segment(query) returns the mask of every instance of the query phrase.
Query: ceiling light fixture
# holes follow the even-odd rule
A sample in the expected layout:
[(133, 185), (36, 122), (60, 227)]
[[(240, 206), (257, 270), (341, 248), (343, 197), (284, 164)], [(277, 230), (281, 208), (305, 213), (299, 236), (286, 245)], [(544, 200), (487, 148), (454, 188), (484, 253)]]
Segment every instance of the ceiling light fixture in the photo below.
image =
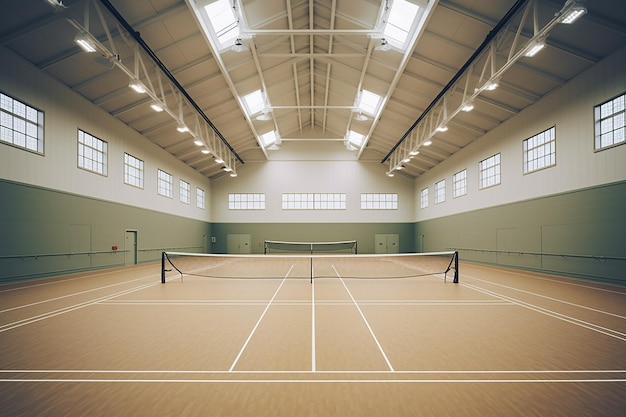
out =
[(355, 120), (360, 121), (367, 121), (368, 119), (368, 117), (361, 112), (360, 112), (355, 116)]
[(426, 146), (430, 146), (432, 143), (432, 141), (430, 140), (428, 140), (424, 142), (423, 145)]
[(394, 177), (394, 173), (391, 171), (387, 173), (387, 176), (390, 177)]
[(420, 153), (419, 152), (418, 150), (414, 150), (410, 152), (410, 155), (412, 156), (416, 156)]
[(237, 177), (237, 173), (233, 171), (233, 172), (230, 173), (230, 177)]
[(216, 163), (220, 164), (224, 163), (224, 160), (219, 157), (216, 157), (215, 160)]
[(561, 11), (556, 14), (560, 16), (560, 23), (567, 24), (572, 24), (585, 14), (587, 13), (586, 7), (582, 3), (584, 2), (577, 0), (568, 0), (561, 10)]
[(163, 112), (164, 110), (163, 106), (159, 102), (155, 101), (151, 103), (150, 106), (155, 112)]
[(207, 149), (203, 149), (202, 148), (201, 153), (205, 154), (205, 155), (210, 153), (211, 152)]
[(62, 1), (63, 0), (46, 0), (47, 3), (55, 9), (55, 12), (58, 12), (63, 10), (68, 7), (64, 5)]
[(381, 44), (375, 47), (375, 50), (381, 51), (386, 52), (384, 51), (389, 51), (391, 48), (391, 46), (384, 37), (381, 40)]
[(77, 34), (74, 40), (83, 50), (84, 51), (88, 53), (92, 53), (96, 51), (96, 48), (91, 40), (87, 34), (83, 32), (84, 33), (81, 33)]
[(233, 51), (236, 52), (243, 52), (247, 50), (247, 46), (243, 45), (240, 38), (237, 38), (233, 47), (232, 48)]
[(129, 84), (130, 89), (131, 88), (138, 93), (142, 93), (140, 94), (146, 93), (146, 89), (143, 83), (142, 83), (137, 79), (132, 79)]
[(194, 142), (195, 145), (198, 146), (203, 146), (203, 142), (201, 140), (197, 139)]
[(182, 133), (186, 132), (189, 130), (188, 128), (183, 121), (179, 121), (177, 128), (177, 132), (178, 131)]
[(544, 38), (537, 39), (535, 42), (531, 43), (529, 47), (524, 55), (526, 57), (533, 57), (546, 46), (545, 40), (545, 36)]
[(474, 109), (474, 105), (471, 103), (467, 103), (462, 107), (462, 111), (467, 112), (469, 112), (473, 110)]
[(492, 91), (498, 88), (499, 84), (498, 80), (489, 80), (485, 85), (484, 89), (488, 91)]
[(439, 132), (446, 132), (448, 129), (449, 128), (445, 125), (442, 125), (438, 126), (436, 130)]

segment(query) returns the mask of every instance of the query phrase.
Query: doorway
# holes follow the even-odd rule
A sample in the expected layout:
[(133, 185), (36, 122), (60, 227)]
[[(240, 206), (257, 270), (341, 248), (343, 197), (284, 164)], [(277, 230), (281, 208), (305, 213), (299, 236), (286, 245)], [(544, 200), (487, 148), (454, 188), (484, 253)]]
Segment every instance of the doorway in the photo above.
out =
[(132, 265), (137, 264), (137, 230), (126, 230), (125, 235), (125, 246), (124, 250), (125, 260), (125, 265)]
[(251, 235), (247, 234), (227, 234), (227, 254), (251, 254)]
[(399, 253), (399, 234), (375, 234), (375, 254)]

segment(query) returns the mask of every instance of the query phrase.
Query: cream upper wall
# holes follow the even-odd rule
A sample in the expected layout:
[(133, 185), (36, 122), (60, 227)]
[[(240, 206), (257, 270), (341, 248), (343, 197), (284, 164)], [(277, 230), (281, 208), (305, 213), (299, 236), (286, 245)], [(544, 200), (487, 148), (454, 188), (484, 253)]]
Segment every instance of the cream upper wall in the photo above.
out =
[[(121, 122), (3, 47), (0, 47), (0, 91), (45, 112), (45, 133), (44, 156), (23, 150), (0, 142), (0, 178), (62, 191), (149, 209), (204, 221), (210, 221), (210, 181), (199, 173), (181, 162)], [(102, 176), (77, 168), (77, 134), (78, 128), (108, 142), (108, 176)], [(144, 188), (140, 189), (124, 184), (123, 172), (123, 156), (126, 152), (144, 161)], [(156, 180), (157, 169), (162, 169), (174, 176), (173, 198), (158, 196)], [(179, 202), (179, 183), (181, 179), (191, 184), (191, 205)], [(205, 210), (196, 208), (196, 187), (205, 190)]]
[[(594, 124), (593, 107), (626, 92), (626, 48), (622, 48), (581, 75), (493, 130), (415, 180), (415, 193), (417, 200), (422, 189), (429, 187), (429, 207), (420, 210), (419, 201), (415, 206), (415, 220), (420, 221), (513, 202), (626, 180), (626, 144), (597, 152), (594, 151)], [(556, 166), (523, 175), (522, 141), (553, 126), (556, 128)], [(478, 168), (479, 161), (501, 152), (501, 184), (487, 189), (478, 190), (479, 175)], [(467, 168), (468, 193), (463, 196), (452, 199), (452, 175)], [(442, 179), (446, 179), (446, 202), (434, 205), (434, 184)], [(476, 106), (480, 112), (479, 100)]]
[[(296, 145), (284, 143), (284, 148), (272, 155), (272, 161), (247, 162), (238, 168), (236, 179), (225, 176), (213, 181), (212, 188), (212, 221), (219, 222), (243, 223), (250, 222), (308, 223), (411, 222), (413, 217), (414, 197), (412, 180), (400, 177), (390, 178), (386, 176), (384, 166), (377, 162), (361, 162), (349, 159), (302, 161), (304, 160), (290, 160), (290, 155), (297, 159), (303, 149), (290, 153)], [(347, 200), (347, 210), (281, 210), (282, 193), (345, 193)], [(399, 193), (399, 210), (360, 210), (360, 193)], [(266, 210), (228, 210), (228, 193), (265, 193)], [(316, 152), (322, 152), (318, 143)], [(334, 153), (335, 158), (341, 153)]]

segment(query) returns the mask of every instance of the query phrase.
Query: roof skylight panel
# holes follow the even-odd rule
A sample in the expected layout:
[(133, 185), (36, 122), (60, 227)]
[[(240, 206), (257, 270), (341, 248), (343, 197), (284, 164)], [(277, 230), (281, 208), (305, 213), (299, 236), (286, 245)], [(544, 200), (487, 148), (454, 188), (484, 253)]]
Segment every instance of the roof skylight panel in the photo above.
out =
[(233, 8), (232, 8), (229, 0), (217, 0), (204, 6), (204, 9), (208, 17), (219, 42), (221, 47), (224, 48), (229, 47), (233, 45), (233, 41), (239, 37), (239, 30), (238, 19)]
[(393, 46), (401, 49), (405, 48), (406, 41), (411, 30), (419, 10), (419, 6), (406, 0), (394, 0), (390, 9), (383, 32), (383, 37)]

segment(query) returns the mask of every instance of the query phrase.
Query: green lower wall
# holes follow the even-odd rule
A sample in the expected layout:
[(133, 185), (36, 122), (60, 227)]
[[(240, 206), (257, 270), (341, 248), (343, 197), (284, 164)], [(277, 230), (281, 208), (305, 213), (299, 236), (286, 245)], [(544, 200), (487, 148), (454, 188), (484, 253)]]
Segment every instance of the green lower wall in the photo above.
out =
[(158, 212), (12, 182), (0, 180), (1, 211), (0, 226), (0, 280), (18, 279), (124, 265), (128, 262), (124, 252), (126, 230), (135, 230), (138, 236), (137, 263), (158, 261), (163, 250), (198, 252), (227, 253), (227, 238), (229, 234), (246, 234), (251, 236), (251, 253), (263, 253), (263, 240), (302, 241), (329, 241), (358, 240), (359, 253), (375, 253), (374, 238), (376, 234), (398, 234), (400, 252), (424, 252), (459, 249), (461, 259), (505, 266), (626, 282), (626, 182), (617, 183), (414, 223), (208, 223)]
[[(132, 230), (137, 232), (137, 263), (159, 260), (163, 250), (203, 252), (208, 248), (205, 240), (210, 236), (210, 227), (208, 223), (158, 212), (17, 183), (0, 180), (1, 211), (0, 226), (0, 280), (19, 279), (125, 265), (129, 259), (124, 251), (126, 231)], [(112, 250), (112, 246), (118, 246), (118, 250)]]
[(228, 253), (227, 238), (229, 234), (239, 234), (250, 235), (251, 247), (251, 253), (263, 253), (263, 241), (268, 240), (306, 242), (322, 242), (356, 240), (358, 244), (358, 253), (375, 253), (374, 239), (376, 234), (397, 234), (399, 238), (399, 252), (414, 252), (414, 223), (409, 223), (212, 223), (212, 234), (216, 242), (211, 244), (211, 253)]
[(593, 188), (550, 196), (416, 223), (416, 250), (433, 251), (459, 249), (461, 259), (513, 267), (586, 277), (626, 282), (626, 181)]

